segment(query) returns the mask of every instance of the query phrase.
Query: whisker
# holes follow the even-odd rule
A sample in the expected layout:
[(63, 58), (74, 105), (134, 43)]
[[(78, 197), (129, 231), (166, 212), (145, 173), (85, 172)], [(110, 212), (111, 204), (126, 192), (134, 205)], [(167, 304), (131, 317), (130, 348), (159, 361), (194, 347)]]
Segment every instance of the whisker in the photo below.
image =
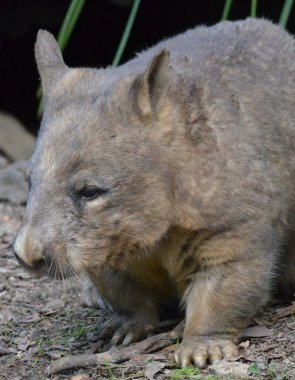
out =
[(62, 279), (62, 283), (64, 283), (64, 276), (61, 264), (60, 265), (60, 261), (57, 257), (57, 262), (60, 274)]

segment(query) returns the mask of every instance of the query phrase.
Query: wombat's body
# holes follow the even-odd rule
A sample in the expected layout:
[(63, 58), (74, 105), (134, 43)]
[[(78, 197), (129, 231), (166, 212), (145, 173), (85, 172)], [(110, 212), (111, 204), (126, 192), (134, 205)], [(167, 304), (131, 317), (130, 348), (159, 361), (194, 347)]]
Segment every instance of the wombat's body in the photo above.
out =
[(295, 46), (293, 38), (278, 27), (266, 21), (249, 19), (241, 22), (225, 22), (209, 28), (197, 28), (163, 42), (116, 69), (70, 69), (64, 64), (59, 50), (52, 36), (45, 32), (40, 32), (36, 47), (36, 55), (44, 92), (44, 115), (36, 151), (31, 161), (30, 190), (26, 215), (15, 244), (15, 252), (25, 264), (44, 273), (68, 275), (72, 273), (87, 274), (95, 281), (102, 295), (124, 319), (113, 319), (104, 331), (118, 329), (112, 341), (126, 344), (142, 336), (146, 325), (156, 323), (163, 309), (183, 303), (186, 313), (184, 337), (175, 359), (183, 365), (192, 361), (197, 365), (236, 355), (236, 348), (233, 342), (259, 308), (265, 304), (276, 287), (293, 292), (294, 229), (295, 69)]

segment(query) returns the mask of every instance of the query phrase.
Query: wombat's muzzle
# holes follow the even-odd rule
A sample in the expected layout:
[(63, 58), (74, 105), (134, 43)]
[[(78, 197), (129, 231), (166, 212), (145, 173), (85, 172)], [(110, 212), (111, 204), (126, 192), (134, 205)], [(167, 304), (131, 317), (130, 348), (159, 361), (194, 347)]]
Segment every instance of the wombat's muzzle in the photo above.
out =
[(19, 263), (26, 269), (30, 271), (39, 272), (44, 267), (45, 261), (40, 248), (37, 241), (30, 236), (25, 230), (20, 230), (17, 235), (14, 242), (13, 247), (13, 251), (16, 258)]
[(28, 271), (37, 275), (44, 275), (58, 279), (64, 279), (71, 276), (72, 272), (67, 263), (63, 262), (62, 263), (54, 258), (54, 254), (50, 245), (42, 246), (39, 240), (33, 238), (33, 234), (31, 231), (29, 234), (24, 230), (20, 230), (14, 242), (13, 249), (14, 254), (19, 264), (23, 266)]
[(15, 257), (19, 263), (19, 264), (23, 266), (26, 270), (31, 271), (37, 272), (41, 271), (42, 268), (44, 264), (44, 259), (39, 259), (32, 262), (32, 266), (30, 265), (29, 265), (22, 260), (15, 251), (16, 250), (13, 250)]

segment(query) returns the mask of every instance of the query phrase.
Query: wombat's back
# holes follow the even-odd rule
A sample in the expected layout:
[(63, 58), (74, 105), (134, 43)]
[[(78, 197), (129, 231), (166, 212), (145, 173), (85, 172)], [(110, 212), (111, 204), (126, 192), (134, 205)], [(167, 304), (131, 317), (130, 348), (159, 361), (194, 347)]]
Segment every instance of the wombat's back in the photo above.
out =
[(231, 22), (227, 21), (211, 26), (200, 26), (189, 30), (174, 37), (162, 41), (151, 48), (138, 54), (138, 56), (121, 67), (129, 67), (134, 65), (145, 66), (156, 53), (163, 48), (167, 48), (170, 52), (171, 60), (171, 64), (186, 73), (190, 66), (196, 66), (203, 70), (201, 67), (202, 62), (214, 57), (219, 59), (234, 58), (238, 59), (241, 55), (247, 55), (252, 61), (256, 61), (259, 66), (265, 64), (269, 65), (269, 69), (275, 67), (277, 71), (279, 63), (281, 75), (290, 71), (294, 73), (295, 45), (293, 37), (279, 26), (274, 24), (267, 20), (247, 18), (247, 20)]
[[(295, 165), (294, 159), (295, 141), (295, 42), (293, 37), (280, 27), (266, 20), (250, 18), (246, 20), (234, 22), (223, 22), (210, 27), (203, 26), (195, 28), (177, 36), (163, 41), (146, 51), (139, 54), (136, 58), (122, 66), (118, 71), (118, 75), (124, 75), (124, 71), (142, 70), (156, 53), (163, 48), (167, 48), (170, 52), (170, 63), (177, 77), (181, 77), (203, 88), (202, 99), (210, 121), (210, 127), (219, 130), (218, 134), (231, 133), (235, 136), (235, 145), (240, 154), (239, 141), (242, 137), (243, 145), (248, 143), (255, 146), (259, 141), (259, 150), (272, 144), (272, 153), (263, 153), (269, 155), (282, 154), (287, 160), (284, 166), (291, 170)], [(193, 94), (189, 94), (186, 100), (198, 102)], [(230, 147), (233, 141), (231, 137), (225, 136)], [(201, 105), (194, 103), (197, 108)], [(179, 97), (180, 101), (185, 101)]]

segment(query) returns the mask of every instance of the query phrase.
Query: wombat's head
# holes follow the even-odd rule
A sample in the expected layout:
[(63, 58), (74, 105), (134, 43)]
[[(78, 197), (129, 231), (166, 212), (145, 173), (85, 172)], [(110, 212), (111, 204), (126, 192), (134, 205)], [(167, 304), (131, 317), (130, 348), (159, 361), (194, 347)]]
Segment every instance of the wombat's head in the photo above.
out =
[(169, 53), (163, 49), (145, 65), (136, 60), (133, 67), (126, 65), (116, 69), (70, 69), (64, 64), (60, 50), (52, 35), (44, 31), (39, 31), (35, 52), (42, 83), (44, 112), (36, 149), (30, 164), (28, 203), (24, 219), (15, 241), (14, 247), (16, 258), (29, 269), (58, 276), (85, 271), (96, 271), (104, 264), (119, 266), (135, 255), (148, 253), (149, 249), (159, 242), (173, 223), (174, 197), (173, 193), (174, 167), (169, 164), (169, 151), (174, 149), (173, 144), (175, 131), (173, 126), (180, 116), (169, 95), (172, 78), (169, 62)]

